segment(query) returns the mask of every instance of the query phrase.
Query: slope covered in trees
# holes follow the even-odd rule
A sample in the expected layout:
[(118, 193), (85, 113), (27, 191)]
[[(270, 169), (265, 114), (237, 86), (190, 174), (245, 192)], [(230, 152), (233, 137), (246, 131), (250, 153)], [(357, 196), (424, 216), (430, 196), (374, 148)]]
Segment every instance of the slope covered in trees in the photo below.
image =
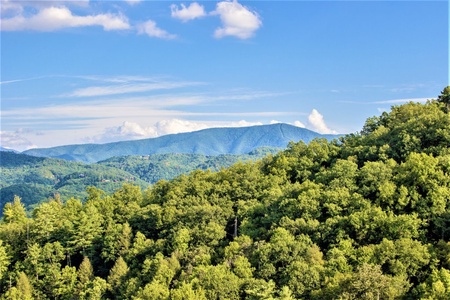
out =
[(15, 195), (20, 197), (27, 210), (31, 208), (38, 203), (45, 201), (57, 194), (65, 201), (73, 197), (84, 199), (87, 195), (86, 190), (87, 186), (95, 186), (110, 194), (125, 182), (132, 182), (144, 188), (162, 179), (168, 180), (197, 169), (217, 171), (239, 161), (254, 160), (260, 159), (270, 153), (276, 153), (281, 149), (264, 147), (257, 149), (247, 154), (239, 155), (230, 155), (207, 156), (199, 154), (156, 154), (145, 156), (134, 156), (116, 157), (94, 164), (86, 164), (67, 161), (60, 159), (35, 157), (17, 153), (0, 151), (0, 217), (5, 203), (13, 201)]
[(115, 157), (102, 161), (98, 162), (98, 164), (116, 168), (126, 171), (147, 182), (153, 184), (162, 179), (169, 180), (174, 178), (182, 174), (187, 174), (195, 170), (203, 170), (218, 171), (240, 161), (258, 160), (269, 154), (274, 154), (282, 150), (280, 148), (262, 147), (252, 151), (247, 154), (235, 155), (231, 154), (227, 154), (208, 156), (201, 154), (187, 154), (179, 153), (157, 154), (142, 156), (127, 156)]
[(361, 133), (330, 142), (322, 138), (308, 143), (291, 143), (286, 150), (257, 162), (239, 163), (218, 172), (196, 171), (169, 181), (161, 181), (145, 191), (126, 183), (110, 197), (97, 188), (89, 188), (87, 202), (72, 199), (64, 203), (56, 199), (36, 207), (31, 218), (27, 218), (19, 198), (5, 206), (0, 232), (0, 289), (3, 299), (330, 299), (448, 299), (450, 294), (450, 115), (443, 101), (431, 101), (425, 104), (410, 103), (392, 108), (391, 112), (368, 120)]
[(61, 159), (43, 158), (10, 152), (0, 151), (0, 209), (2, 209), (7, 202), (13, 201), (15, 195), (20, 196), (27, 209), (58, 194), (64, 201), (72, 197), (76, 197), (83, 199), (87, 196), (86, 189), (89, 186), (95, 186), (104, 190), (109, 193), (121, 187), (124, 182), (131, 182), (144, 188), (150, 185), (131, 173), (113, 167), (91, 164), (93, 165), (66, 161)]

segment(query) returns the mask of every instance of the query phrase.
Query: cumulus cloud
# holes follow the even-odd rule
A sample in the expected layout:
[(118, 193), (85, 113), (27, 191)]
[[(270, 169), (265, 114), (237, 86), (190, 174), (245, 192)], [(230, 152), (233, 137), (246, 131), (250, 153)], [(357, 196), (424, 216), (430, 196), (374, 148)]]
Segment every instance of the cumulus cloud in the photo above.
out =
[(152, 125), (153, 126), (144, 127), (138, 124), (138, 123), (126, 121), (120, 126), (107, 128), (103, 133), (89, 139), (89, 142), (99, 143), (114, 142), (116, 141), (131, 140), (150, 138), (171, 134), (196, 131), (210, 127), (206, 123), (191, 121), (176, 119), (168, 119), (159, 121)]
[(184, 22), (205, 16), (206, 16), (206, 11), (205, 13), (204, 7), (196, 2), (192, 2), (187, 8), (184, 4), (181, 4), (181, 8), (174, 4), (170, 5), (171, 11), (171, 16)]
[(25, 16), (22, 13), (9, 18), (1, 18), (1, 31), (19, 31), (23, 30), (44, 31), (56, 31), (64, 28), (92, 26), (101, 26), (105, 31), (130, 29), (130, 26), (126, 17), (120, 14), (102, 14), (82, 16), (73, 15), (71, 11), (65, 6), (54, 6), (50, 7), (46, 7), (40, 10), (35, 14), (31, 16)]
[(311, 113), (309, 114), (308, 119), (308, 124), (310, 125), (311, 129), (312, 130), (322, 134), (333, 134), (338, 133), (335, 131), (330, 129), (326, 124), (323, 115), (319, 113), (316, 109), (313, 109)]
[(133, 140), (147, 138), (157, 136), (156, 132), (151, 128), (147, 128), (141, 127), (138, 123), (125, 121), (119, 126), (106, 128), (103, 133), (100, 134), (87, 139), (87, 142), (99, 143), (116, 142), (116, 141)]
[(196, 131), (208, 128), (209, 127), (206, 123), (200, 122), (192, 121), (177, 119), (172, 119), (168, 120), (164, 120), (158, 121), (155, 125), (155, 129), (159, 136), (178, 133)]
[(306, 125), (300, 121), (296, 120), (298, 121), (295, 121), (293, 125), (301, 128), (306, 128)]
[(176, 38), (176, 35), (168, 33), (168, 32), (162, 29), (158, 28), (156, 23), (152, 20), (147, 20), (149, 21), (139, 24), (137, 27), (138, 34), (145, 34), (149, 36), (150, 37), (154, 37), (164, 39), (172, 39)]
[(5, 148), (12, 149), (20, 151), (22, 151), (33, 148), (36, 148), (36, 144), (35, 146), (25, 135), (29, 134), (31, 132), (26, 130), (20, 129), (19, 129), (15, 131), (0, 131), (0, 146), (4, 147)]
[(262, 26), (262, 22), (259, 16), (256, 12), (250, 10), (246, 7), (235, 1), (224, 1), (217, 3), (216, 10), (211, 15), (219, 15), (222, 23), (222, 27), (217, 28), (214, 34), (215, 38), (221, 38), (227, 36), (233, 36), (242, 39), (247, 39), (252, 37), (258, 29)]
[(134, 122), (124, 122), (119, 126), (106, 128), (103, 133), (86, 139), (86, 142), (100, 143), (104, 143), (120, 141), (142, 139), (149, 138), (153, 138), (170, 134), (190, 132), (211, 128), (224, 127), (243, 127), (259, 125), (264, 125), (260, 122), (250, 122), (243, 120), (232, 122), (213, 122), (191, 121), (174, 118), (172, 119), (166, 119), (158, 121), (150, 126), (146, 127)]

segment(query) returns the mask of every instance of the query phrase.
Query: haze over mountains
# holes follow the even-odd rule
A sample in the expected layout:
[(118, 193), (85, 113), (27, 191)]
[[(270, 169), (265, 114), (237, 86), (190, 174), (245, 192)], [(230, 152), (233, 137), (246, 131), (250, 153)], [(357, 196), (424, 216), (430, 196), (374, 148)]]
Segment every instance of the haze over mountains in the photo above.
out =
[(339, 135), (323, 135), (304, 128), (286, 124), (278, 123), (279, 124), (232, 128), (213, 128), (192, 132), (167, 135), (156, 138), (100, 144), (89, 144), (71, 145), (48, 148), (30, 149), (22, 153), (40, 157), (50, 157), (89, 163), (96, 162), (117, 156), (140, 155), (171, 153), (184, 153), (210, 155), (231, 154), (244, 154), (261, 147), (285, 148), (289, 142), (297, 142), (301, 140), (307, 143), (315, 138), (325, 138), (329, 140), (339, 137)]

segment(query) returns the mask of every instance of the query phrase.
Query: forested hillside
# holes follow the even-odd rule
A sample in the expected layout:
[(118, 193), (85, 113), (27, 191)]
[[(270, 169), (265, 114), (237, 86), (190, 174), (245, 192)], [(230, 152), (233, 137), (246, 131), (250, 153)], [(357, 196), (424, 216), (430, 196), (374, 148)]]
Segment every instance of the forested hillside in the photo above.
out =
[(424, 104), (412, 103), (393, 107), (391, 112), (368, 119), (361, 132), (331, 142), (320, 138), (309, 143), (291, 143), (286, 150), (257, 162), (242, 162), (217, 172), (199, 171), (168, 181), (161, 181), (145, 191), (126, 183), (110, 197), (98, 188), (90, 187), (86, 203), (74, 198), (64, 203), (57, 199), (41, 204), (28, 219), (19, 198), (5, 206), (0, 229), (0, 292), (5, 299), (450, 299), (450, 139), (449, 88), (437, 99)]
[(27, 210), (57, 194), (64, 201), (74, 197), (84, 200), (87, 196), (86, 187), (95, 186), (110, 194), (115, 190), (121, 187), (124, 182), (131, 182), (145, 189), (149, 184), (153, 184), (162, 179), (168, 180), (197, 169), (217, 171), (239, 161), (254, 160), (260, 159), (270, 153), (276, 153), (281, 149), (264, 147), (257, 149), (247, 154), (239, 155), (230, 155), (207, 156), (199, 154), (157, 154), (142, 156), (132, 156), (116, 157), (94, 164), (86, 164), (50, 158), (43, 158), (10, 152), (0, 151), (0, 215), (1, 217), (4, 204), (13, 201), (15, 195), (20, 197)]
[(109, 193), (121, 187), (124, 182), (131, 182), (144, 188), (150, 185), (138, 177), (128, 172), (112, 167), (101, 165), (89, 165), (81, 163), (66, 161), (61, 159), (41, 158), (12, 152), (0, 151), (0, 209), (2, 209), (7, 202), (13, 201), (15, 195), (20, 196), (27, 209), (58, 194), (63, 200), (67, 200), (73, 197), (83, 199), (87, 196), (86, 189), (89, 186), (95, 186)]
[(169, 180), (174, 178), (182, 174), (187, 174), (195, 170), (203, 170), (218, 171), (240, 161), (246, 161), (257, 160), (262, 158), (269, 154), (274, 154), (282, 150), (278, 148), (262, 147), (252, 151), (247, 154), (238, 155), (228, 154), (209, 156), (198, 154), (173, 153), (167, 154), (157, 154), (142, 156), (127, 156), (115, 157), (102, 161), (98, 162), (98, 164), (116, 168), (126, 171), (147, 182), (153, 184), (162, 179)]

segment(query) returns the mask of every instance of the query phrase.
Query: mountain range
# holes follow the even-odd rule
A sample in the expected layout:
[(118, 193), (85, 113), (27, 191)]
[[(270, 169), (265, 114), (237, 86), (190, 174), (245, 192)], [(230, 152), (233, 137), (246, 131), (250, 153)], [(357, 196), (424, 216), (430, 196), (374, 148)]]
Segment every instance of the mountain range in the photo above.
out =
[(86, 189), (90, 186), (97, 187), (108, 193), (112, 193), (126, 183), (131, 183), (144, 189), (162, 179), (169, 180), (183, 174), (187, 174), (194, 170), (203, 170), (218, 171), (238, 162), (257, 160), (280, 151), (275, 148), (262, 147), (243, 155), (228, 154), (213, 156), (207, 156), (200, 154), (155, 154), (143, 156), (125, 156), (115, 157), (96, 163), (89, 164), (54, 158), (37, 157), (8, 151), (0, 151), (0, 218), (6, 202), (12, 202), (15, 196), (19, 196), (27, 209), (31, 209), (35, 205), (57, 195), (64, 201), (72, 197), (85, 199), (87, 195)]
[(159, 154), (170, 153), (184, 153), (210, 155), (233, 154), (245, 154), (261, 147), (267, 147), (283, 149), (291, 142), (297, 142), (301, 140), (307, 143), (315, 138), (325, 138), (329, 140), (339, 137), (339, 135), (323, 135), (307, 129), (285, 124), (280, 123), (276, 124), (245, 127), (223, 128), (213, 128), (192, 132), (167, 135), (155, 138), (100, 144), (90, 144), (70, 145), (47, 148), (30, 149), (22, 153), (39, 157), (50, 157), (89, 163), (97, 162), (118, 156)]

